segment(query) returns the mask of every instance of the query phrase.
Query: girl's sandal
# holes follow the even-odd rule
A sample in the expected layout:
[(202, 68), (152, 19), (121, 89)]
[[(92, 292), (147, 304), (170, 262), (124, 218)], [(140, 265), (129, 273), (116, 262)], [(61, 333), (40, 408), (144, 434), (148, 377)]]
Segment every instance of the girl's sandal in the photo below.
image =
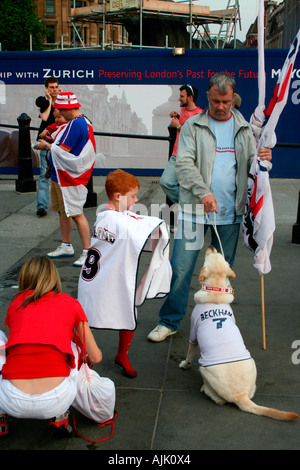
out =
[(8, 435), (9, 431), (9, 426), (7, 416), (5, 415), (0, 417), (0, 438), (2, 437), (6, 437)]

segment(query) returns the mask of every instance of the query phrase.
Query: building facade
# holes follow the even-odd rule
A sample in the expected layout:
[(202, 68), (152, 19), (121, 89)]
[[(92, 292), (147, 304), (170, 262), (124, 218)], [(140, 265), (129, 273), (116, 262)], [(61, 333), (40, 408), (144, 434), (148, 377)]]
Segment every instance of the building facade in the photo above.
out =
[(103, 38), (105, 37), (105, 43), (112, 43), (117, 44), (123, 41), (122, 32), (122, 27), (118, 25), (105, 24), (105, 21), (101, 21), (92, 22), (85, 19), (75, 21), (71, 15), (74, 8), (88, 7), (93, 8), (105, 7), (105, 1), (87, 0), (34, 0), (35, 10), (37, 15), (45, 25), (47, 30), (47, 36), (44, 45), (45, 49), (77, 47), (100, 47), (103, 43)]
[[(281, 1), (277, 0), (265, 0), (264, 4), (265, 8), (265, 48), (289, 48), (295, 37), (299, 29), (300, 21), (300, 0), (285, 0)], [(245, 43), (245, 47), (257, 47), (257, 18), (247, 33)]]

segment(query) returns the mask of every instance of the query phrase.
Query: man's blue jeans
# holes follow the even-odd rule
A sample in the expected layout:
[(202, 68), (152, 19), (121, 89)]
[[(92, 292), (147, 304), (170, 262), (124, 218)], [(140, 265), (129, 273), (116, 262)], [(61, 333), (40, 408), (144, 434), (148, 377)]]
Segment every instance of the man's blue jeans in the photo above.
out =
[[(174, 331), (178, 329), (181, 321), (185, 315), (188, 302), (189, 290), (191, 281), (195, 266), (200, 250), (199, 248), (193, 249), (189, 249), (190, 241), (185, 238), (184, 228), (179, 227), (179, 232), (181, 236), (178, 238), (175, 237), (173, 251), (171, 259), (171, 264), (173, 272), (170, 291), (159, 313), (159, 323)], [(240, 227), (240, 223), (229, 225), (218, 225), (217, 228), (226, 260), (232, 268), (238, 243)], [(209, 227), (211, 231), (211, 244), (221, 253), (219, 242), (216, 236), (213, 226), (204, 225), (204, 236)], [(179, 221), (178, 224), (184, 224), (184, 221)]]
[(160, 179), (159, 183), (163, 190), (167, 196), (174, 204), (178, 203), (179, 195), (179, 185), (176, 174), (175, 168), (176, 160), (176, 156), (171, 156)]
[(42, 208), (46, 210), (47, 210), (49, 203), (49, 180), (44, 176), (47, 169), (47, 150), (41, 150), (40, 153), (40, 174), (38, 182), (37, 193), (37, 210), (38, 210)]

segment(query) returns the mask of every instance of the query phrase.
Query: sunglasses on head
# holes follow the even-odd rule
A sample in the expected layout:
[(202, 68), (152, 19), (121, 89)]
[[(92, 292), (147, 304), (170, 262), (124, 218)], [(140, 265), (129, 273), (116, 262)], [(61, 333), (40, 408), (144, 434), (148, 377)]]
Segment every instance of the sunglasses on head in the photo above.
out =
[(190, 89), (192, 93), (193, 98), (194, 97), (194, 93), (193, 89), (191, 85), (188, 84), (186, 85), (189, 89), (190, 87)]

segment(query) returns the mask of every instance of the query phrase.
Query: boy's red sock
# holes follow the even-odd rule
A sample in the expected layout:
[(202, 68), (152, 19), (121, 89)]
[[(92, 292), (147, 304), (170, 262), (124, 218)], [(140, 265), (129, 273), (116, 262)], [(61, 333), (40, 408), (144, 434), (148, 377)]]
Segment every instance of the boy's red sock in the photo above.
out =
[(119, 331), (119, 346), (117, 354), (115, 358), (115, 362), (120, 365), (124, 368), (126, 374), (130, 377), (135, 377), (137, 376), (137, 372), (131, 367), (128, 356), (128, 352), (134, 333), (134, 331), (122, 330), (124, 331)]

